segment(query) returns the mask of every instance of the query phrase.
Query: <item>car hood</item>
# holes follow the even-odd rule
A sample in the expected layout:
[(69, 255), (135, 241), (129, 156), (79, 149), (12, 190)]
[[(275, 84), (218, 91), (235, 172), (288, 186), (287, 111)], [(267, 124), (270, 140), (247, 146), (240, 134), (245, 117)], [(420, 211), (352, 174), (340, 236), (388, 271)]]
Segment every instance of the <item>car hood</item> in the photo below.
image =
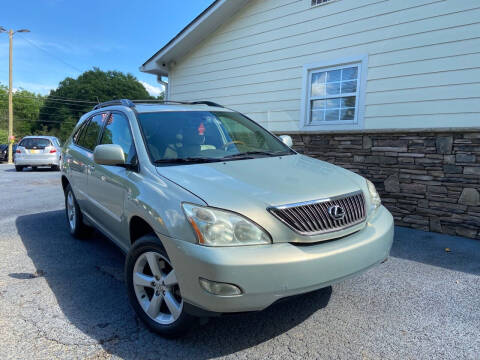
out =
[(292, 155), (279, 157), (268, 157), (244, 160), (199, 164), (157, 167), (158, 173), (198, 196), (211, 206), (228, 209), (242, 213), (254, 206), (264, 209), (269, 206), (275, 206), (318, 199), (349, 193), (363, 188), (363, 184), (359, 184), (359, 176), (344, 169), (322, 161), (301, 155)]
[(257, 223), (270, 233), (274, 242), (309, 242), (322, 241), (341, 235), (348, 235), (348, 231), (305, 237), (288, 228), (267, 211), (268, 207), (295, 203), (331, 197), (361, 190), (366, 194), (367, 190), (365, 179), (352, 172), (325, 162), (302, 155), (296, 155), (277, 157), (270, 157), (222, 162), (173, 166), (157, 167), (157, 171), (160, 175), (169, 179), (197, 196), (210, 206), (229, 210), (241, 214)]

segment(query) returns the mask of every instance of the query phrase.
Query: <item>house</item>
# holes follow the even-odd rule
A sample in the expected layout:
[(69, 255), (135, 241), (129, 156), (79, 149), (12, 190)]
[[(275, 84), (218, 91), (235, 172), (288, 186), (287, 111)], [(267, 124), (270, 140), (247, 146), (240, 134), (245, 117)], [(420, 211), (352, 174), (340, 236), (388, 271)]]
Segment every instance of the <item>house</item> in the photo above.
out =
[(480, 3), (476, 0), (217, 0), (168, 43), (142, 65), (141, 71), (153, 74), (161, 81), (168, 79), (168, 100), (210, 100), (238, 110), (277, 134), (291, 134), (297, 151), (349, 168), (372, 180), (380, 191), (384, 203), (392, 212), (398, 225), (480, 239), (480, 22)]

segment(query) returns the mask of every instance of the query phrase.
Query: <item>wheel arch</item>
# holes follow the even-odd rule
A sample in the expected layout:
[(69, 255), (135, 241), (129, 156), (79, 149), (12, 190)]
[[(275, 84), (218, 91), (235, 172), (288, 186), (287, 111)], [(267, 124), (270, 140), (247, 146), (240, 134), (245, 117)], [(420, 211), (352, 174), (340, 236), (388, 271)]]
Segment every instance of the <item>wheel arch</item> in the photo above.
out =
[(68, 179), (65, 175), (62, 175), (61, 180), (63, 191), (65, 192), (67, 187), (70, 183)]
[(133, 245), (137, 240), (143, 236), (150, 234), (157, 236), (155, 231), (151, 225), (144, 219), (137, 215), (135, 215), (130, 218), (129, 225), (129, 232), (130, 244)]

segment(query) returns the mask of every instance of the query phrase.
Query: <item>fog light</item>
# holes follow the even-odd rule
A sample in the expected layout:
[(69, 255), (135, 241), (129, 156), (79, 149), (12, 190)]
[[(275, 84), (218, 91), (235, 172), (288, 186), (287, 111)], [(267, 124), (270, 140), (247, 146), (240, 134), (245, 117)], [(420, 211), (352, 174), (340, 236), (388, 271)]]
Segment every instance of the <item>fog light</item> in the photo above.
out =
[(199, 278), (199, 282), (201, 287), (206, 291), (212, 294), (220, 296), (230, 296), (241, 295), (242, 293), (241, 289), (237, 286), (232, 284), (217, 282), (208, 280), (203, 278)]

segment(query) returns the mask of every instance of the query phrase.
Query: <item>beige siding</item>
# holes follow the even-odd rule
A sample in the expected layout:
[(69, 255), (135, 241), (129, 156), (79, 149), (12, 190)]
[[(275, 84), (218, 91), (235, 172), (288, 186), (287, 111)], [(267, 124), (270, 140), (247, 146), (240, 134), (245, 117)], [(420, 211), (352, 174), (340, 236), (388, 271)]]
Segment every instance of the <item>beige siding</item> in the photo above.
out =
[(247, 114), (274, 131), (296, 131), (300, 126), (303, 66), (307, 64), (333, 60), (347, 57), (368, 55), (368, 65), (364, 123), (366, 129), (445, 127), (467, 127), (480, 126), (480, 1), (473, 0), (336, 0), (321, 6), (310, 8), (310, 0), (251, 0), (250, 4), (246, 6), (170, 70), (171, 100), (192, 100), (207, 99), (227, 105)]

